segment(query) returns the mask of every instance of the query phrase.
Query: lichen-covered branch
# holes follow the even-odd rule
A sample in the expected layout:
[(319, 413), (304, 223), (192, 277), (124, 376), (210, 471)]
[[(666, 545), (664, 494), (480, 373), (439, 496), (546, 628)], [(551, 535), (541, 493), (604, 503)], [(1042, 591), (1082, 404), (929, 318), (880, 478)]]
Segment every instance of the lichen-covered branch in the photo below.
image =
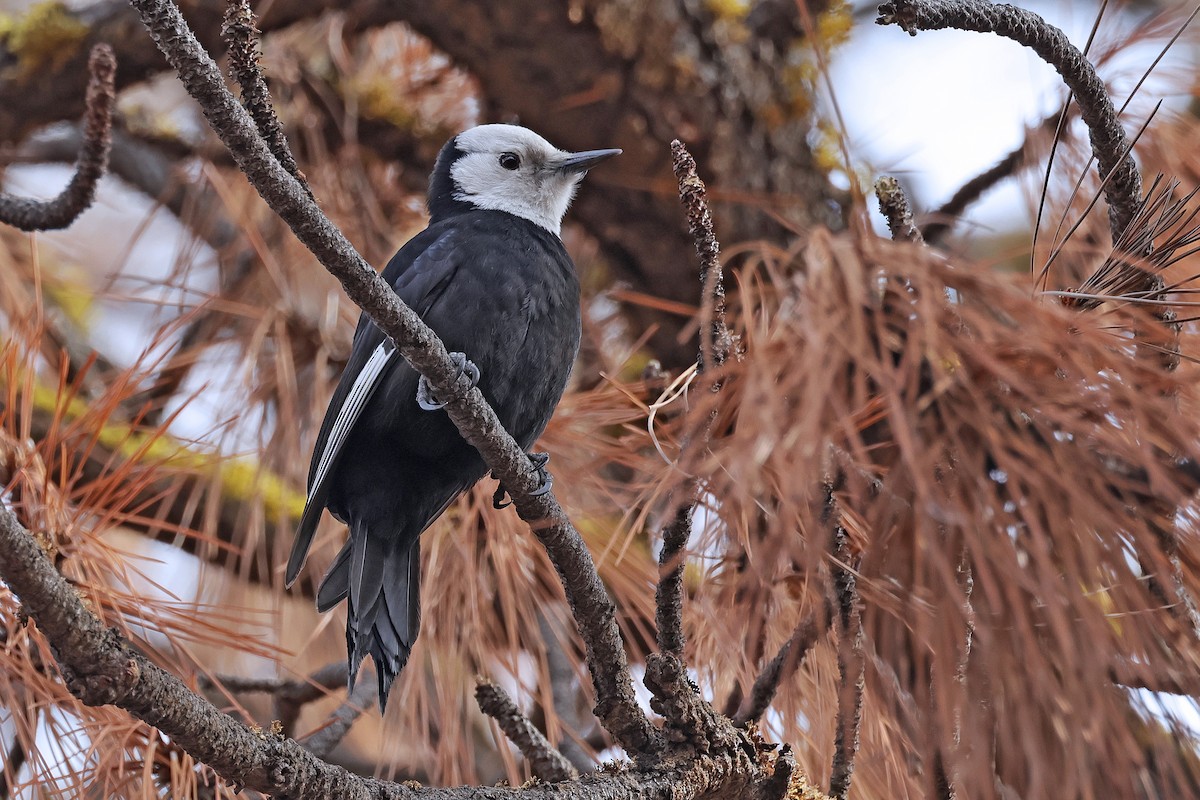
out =
[(115, 97), (114, 84), (117, 63), (109, 45), (99, 44), (92, 49), (88, 64), (90, 77), (88, 82), (82, 144), (76, 160), (74, 173), (66, 187), (56, 197), (46, 201), (33, 200), (0, 193), (0, 221), (26, 231), (61, 229), (73, 223), (93, 202), (98, 182), (105, 172), (111, 145), (111, 116)]
[(908, 199), (897, 180), (890, 176), (882, 176), (875, 182), (875, 189), (881, 212), (885, 218), (893, 240), (920, 243), (924, 241), (921, 233), (914, 223), (912, 211)]

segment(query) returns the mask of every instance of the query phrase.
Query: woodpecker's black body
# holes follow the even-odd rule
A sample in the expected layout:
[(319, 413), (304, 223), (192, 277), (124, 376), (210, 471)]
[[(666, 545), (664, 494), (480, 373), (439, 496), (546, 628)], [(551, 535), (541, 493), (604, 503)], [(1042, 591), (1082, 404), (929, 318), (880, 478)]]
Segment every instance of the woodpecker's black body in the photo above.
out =
[[(419, 376), (364, 313), (355, 332), (351, 357), (335, 392), (317, 440), (309, 476), (309, 497), (288, 568), (289, 585), (299, 572), (324, 507), (349, 526), (349, 539), (318, 589), (317, 606), (323, 611), (348, 598), (347, 644), (352, 678), (368, 652), (376, 663), (382, 707), (391, 684), (407, 660), (419, 628), (419, 536), (459, 494), (483, 477), (487, 469), (477, 451), (465, 441), (443, 411), (425, 411), (416, 403)], [(442, 151), (430, 183), (430, 226), (403, 246), (384, 270), (383, 277), (441, 338), (449, 351), (462, 353), (479, 368), (479, 387), (505, 427), (525, 450), (543, 431), (563, 393), (580, 340), (579, 286), (574, 265), (555, 231), (513, 213), (476, 207), (451, 178), (451, 167), (462, 155), (455, 138)]]

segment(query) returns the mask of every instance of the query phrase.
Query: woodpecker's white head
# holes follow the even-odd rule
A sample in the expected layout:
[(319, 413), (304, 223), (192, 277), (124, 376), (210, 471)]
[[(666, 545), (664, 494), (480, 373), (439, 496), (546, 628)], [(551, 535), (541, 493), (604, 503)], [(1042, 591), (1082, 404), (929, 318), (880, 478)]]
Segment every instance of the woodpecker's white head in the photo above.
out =
[(506, 212), (528, 220), (557, 235), (562, 221), (579, 182), (588, 169), (603, 160), (622, 152), (618, 148), (572, 153), (560, 150), (532, 131), (522, 127), (502, 124), (486, 124), (464, 131), (449, 141), (440, 154), (431, 179), (429, 205), (432, 218), (469, 207)]

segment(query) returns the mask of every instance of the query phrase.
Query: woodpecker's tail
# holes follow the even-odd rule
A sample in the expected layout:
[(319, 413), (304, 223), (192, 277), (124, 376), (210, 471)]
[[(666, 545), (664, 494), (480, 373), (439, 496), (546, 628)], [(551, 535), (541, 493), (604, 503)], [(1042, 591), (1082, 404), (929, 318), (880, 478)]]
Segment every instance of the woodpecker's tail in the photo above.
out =
[(370, 653), (376, 666), (381, 712), (385, 707), (391, 684), (406, 664), (419, 630), (420, 622), (419, 588), (420, 578), (419, 540), (400, 543), (370, 534), (360, 523), (351, 522), (349, 540), (338, 555), (318, 590), (317, 607), (324, 612), (345, 598), (349, 600), (346, 636), (350, 673), (349, 684), (354, 685), (361, 662)]

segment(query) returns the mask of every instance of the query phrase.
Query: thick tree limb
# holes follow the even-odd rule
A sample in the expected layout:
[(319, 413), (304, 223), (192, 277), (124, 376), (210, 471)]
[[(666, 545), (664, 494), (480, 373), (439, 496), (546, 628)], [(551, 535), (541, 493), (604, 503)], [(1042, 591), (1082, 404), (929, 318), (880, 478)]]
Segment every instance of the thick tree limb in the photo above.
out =
[(53, 200), (39, 201), (0, 193), (0, 221), (26, 231), (59, 229), (67, 227), (93, 203), (98, 182), (106, 170), (111, 141), (111, 118), (114, 101), (114, 79), (116, 64), (111, 47), (99, 43), (92, 50), (88, 63), (90, 78), (88, 82), (82, 144), (76, 160), (74, 173), (67, 186)]
[[(758, 207), (767, 204), (801, 228), (821, 224), (843, 227), (847, 196), (833, 187), (815, 163), (806, 137), (811, 125), (807, 92), (778, 67), (801, 32), (797, 3), (772, 2), (769, 18), (754, 13), (747, 20), (751, 37), (728, 31), (702, 1), (513, 0), (499, 13), (485, 15), (474, 0), (446, 0), (437, 4), (400, 0), (357, 0), (349, 4), (320, 0), (275, 0), (263, 6), (260, 27), (265, 33), (337, 8), (346, 35), (403, 20), (478, 78), (487, 119), (516, 117), (560, 145), (582, 150), (590, 146), (620, 146), (626, 151), (616, 180), (594, 182), (575, 205), (572, 217), (600, 241), (615, 276), (656, 297), (691, 302), (693, 294), (677, 255), (687, 242), (666, 184), (670, 179), (662, 149), (677, 134), (686, 133), (714, 182), (738, 199), (723, 216), (726, 239), (741, 241), (784, 232)], [(119, 62), (118, 87), (142, 80), (162, 69), (162, 60), (131, 33), (138, 21), (121, 0), (100, 0), (79, 10), (60, 8), (55, 12), (79, 32), (51, 65), (40, 65), (40, 84), (53, 90), (32, 95), (19, 77), (0, 76), (0, 107), (22, 107), (22, 114), (0, 117), (0, 141), (13, 141), (60, 116), (83, 92), (63, 86), (82, 71), (82, 48), (95, 41), (114, 41)], [(670, 367), (690, 362), (693, 344), (679, 342), (680, 319), (644, 307), (627, 307), (638, 331), (658, 326), (649, 347)], [(181, 3), (206, 48), (219, 47), (223, 3), (218, 0), (186, 0)], [(400, 158), (423, 173), (427, 162), (383, 132), (361, 139), (389, 160)], [(804, 0), (814, 15), (829, 6), (826, 0)], [(20, 59), (0, 44), (0, 61)]]
[[(475, 0), (444, 0), (438, 3), (376, 3), (373, 8), (382, 15), (403, 4), (403, 19), (478, 79), (483, 97), (495, 114), (512, 115), (556, 143), (580, 147), (618, 146), (625, 150), (620, 164), (588, 187), (573, 206), (572, 217), (600, 241), (614, 276), (655, 297), (691, 304), (695, 301), (688, 266), (677, 257), (690, 239), (680, 227), (663, 147), (677, 136), (685, 138), (713, 184), (731, 200), (722, 209), (722, 238), (729, 242), (788, 235), (761, 207), (768, 206), (800, 229), (821, 225), (843, 228), (848, 196), (832, 187), (808, 147), (810, 97), (778, 67), (791, 57), (797, 38), (784, 31), (802, 31), (800, 7), (816, 15), (832, 5), (822, 0), (772, 4), (767, 19), (760, 15), (741, 23), (720, 19), (712, 4), (693, 0), (509, 0), (503, 12), (484, 15)], [(679, 336), (684, 323), (676, 317), (640, 308), (626, 308), (638, 333), (657, 323), (648, 349), (668, 367), (686, 366), (694, 356), (694, 338)], [(371, 14), (362, 14), (361, 23), (374, 24)]]

